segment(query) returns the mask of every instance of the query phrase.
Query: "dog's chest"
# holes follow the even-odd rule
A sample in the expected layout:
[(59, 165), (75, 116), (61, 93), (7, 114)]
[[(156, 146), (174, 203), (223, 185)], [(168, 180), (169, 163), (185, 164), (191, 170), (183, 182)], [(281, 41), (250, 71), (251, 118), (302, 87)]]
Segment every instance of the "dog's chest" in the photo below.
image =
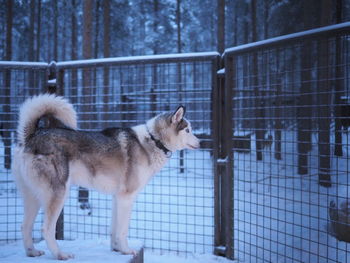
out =
[(168, 160), (168, 158), (161, 154), (155, 153), (154, 153), (149, 156), (151, 157), (149, 162), (148, 165), (141, 166), (139, 170), (140, 179), (140, 184), (142, 188), (145, 186), (154, 175), (161, 171), (162, 168), (164, 167)]
[(166, 156), (165, 155), (163, 152), (155, 151), (151, 156), (151, 166), (150, 164), (153, 173), (158, 173), (166, 164), (169, 158)]

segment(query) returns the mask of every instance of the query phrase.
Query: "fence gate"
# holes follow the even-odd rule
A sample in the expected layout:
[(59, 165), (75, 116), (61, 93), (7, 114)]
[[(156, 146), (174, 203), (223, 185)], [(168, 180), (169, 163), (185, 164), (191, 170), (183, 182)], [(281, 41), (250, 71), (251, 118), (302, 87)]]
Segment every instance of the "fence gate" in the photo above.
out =
[(231, 257), (247, 262), (350, 262), (350, 203), (350, 145), (349, 141), (350, 111), (350, 84), (349, 80), (350, 44), (350, 23), (337, 25), (290, 35), (225, 50), (225, 107), (224, 132), (226, 173), (233, 174), (233, 181), (227, 181), (233, 195), (233, 205), (225, 209), (233, 209), (233, 227), (232, 246), (233, 255), (229, 253)]

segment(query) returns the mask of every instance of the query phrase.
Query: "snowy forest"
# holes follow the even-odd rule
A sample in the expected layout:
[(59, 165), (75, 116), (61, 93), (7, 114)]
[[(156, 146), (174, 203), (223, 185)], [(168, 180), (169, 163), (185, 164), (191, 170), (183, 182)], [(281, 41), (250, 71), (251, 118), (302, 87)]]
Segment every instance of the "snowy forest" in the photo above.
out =
[[(350, 19), (350, 4), (348, 0), (326, 1), (310, 0), (306, 1), (296, 0), (119, 0), (110, 1), (74, 0), (69, 1), (41, 0), (0, 0), (0, 58), (4, 60), (25, 61), (59, 61), (94, 58), (207, 51), (216, 51), (223, 52), (224, 48), (230, 47), (330, 24), (339, 23)], [(327, 2), (333, 3), (327, 7)]]

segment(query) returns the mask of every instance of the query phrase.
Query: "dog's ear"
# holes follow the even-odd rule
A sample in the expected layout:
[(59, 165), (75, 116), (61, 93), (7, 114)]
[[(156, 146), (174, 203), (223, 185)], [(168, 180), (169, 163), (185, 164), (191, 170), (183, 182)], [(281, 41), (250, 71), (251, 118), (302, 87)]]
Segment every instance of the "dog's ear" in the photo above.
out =
[(185, 108), (184, 106), (179, 106), (172, 116), (171, 121), (173, 122), (171, 123), (176, 123), (180, 122), (183, 118), (185, 114), (186, 109)]

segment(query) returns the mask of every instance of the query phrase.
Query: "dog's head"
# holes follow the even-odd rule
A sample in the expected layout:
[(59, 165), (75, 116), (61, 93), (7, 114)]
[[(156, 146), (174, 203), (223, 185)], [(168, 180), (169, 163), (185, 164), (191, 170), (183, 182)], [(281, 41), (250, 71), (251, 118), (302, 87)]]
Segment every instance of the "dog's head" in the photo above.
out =
[(184, 116), (186, 111), (184, 106), (179, 106), (175, 112), (164, 113), (159, 115), (155, 118), (153, 129), (160, 138), (163, 143), (172, 151), (186, 149), (198, 149), (200, 146), (200, 142), (198, 138), (192, 133), (192, 128), (190, 123)]

